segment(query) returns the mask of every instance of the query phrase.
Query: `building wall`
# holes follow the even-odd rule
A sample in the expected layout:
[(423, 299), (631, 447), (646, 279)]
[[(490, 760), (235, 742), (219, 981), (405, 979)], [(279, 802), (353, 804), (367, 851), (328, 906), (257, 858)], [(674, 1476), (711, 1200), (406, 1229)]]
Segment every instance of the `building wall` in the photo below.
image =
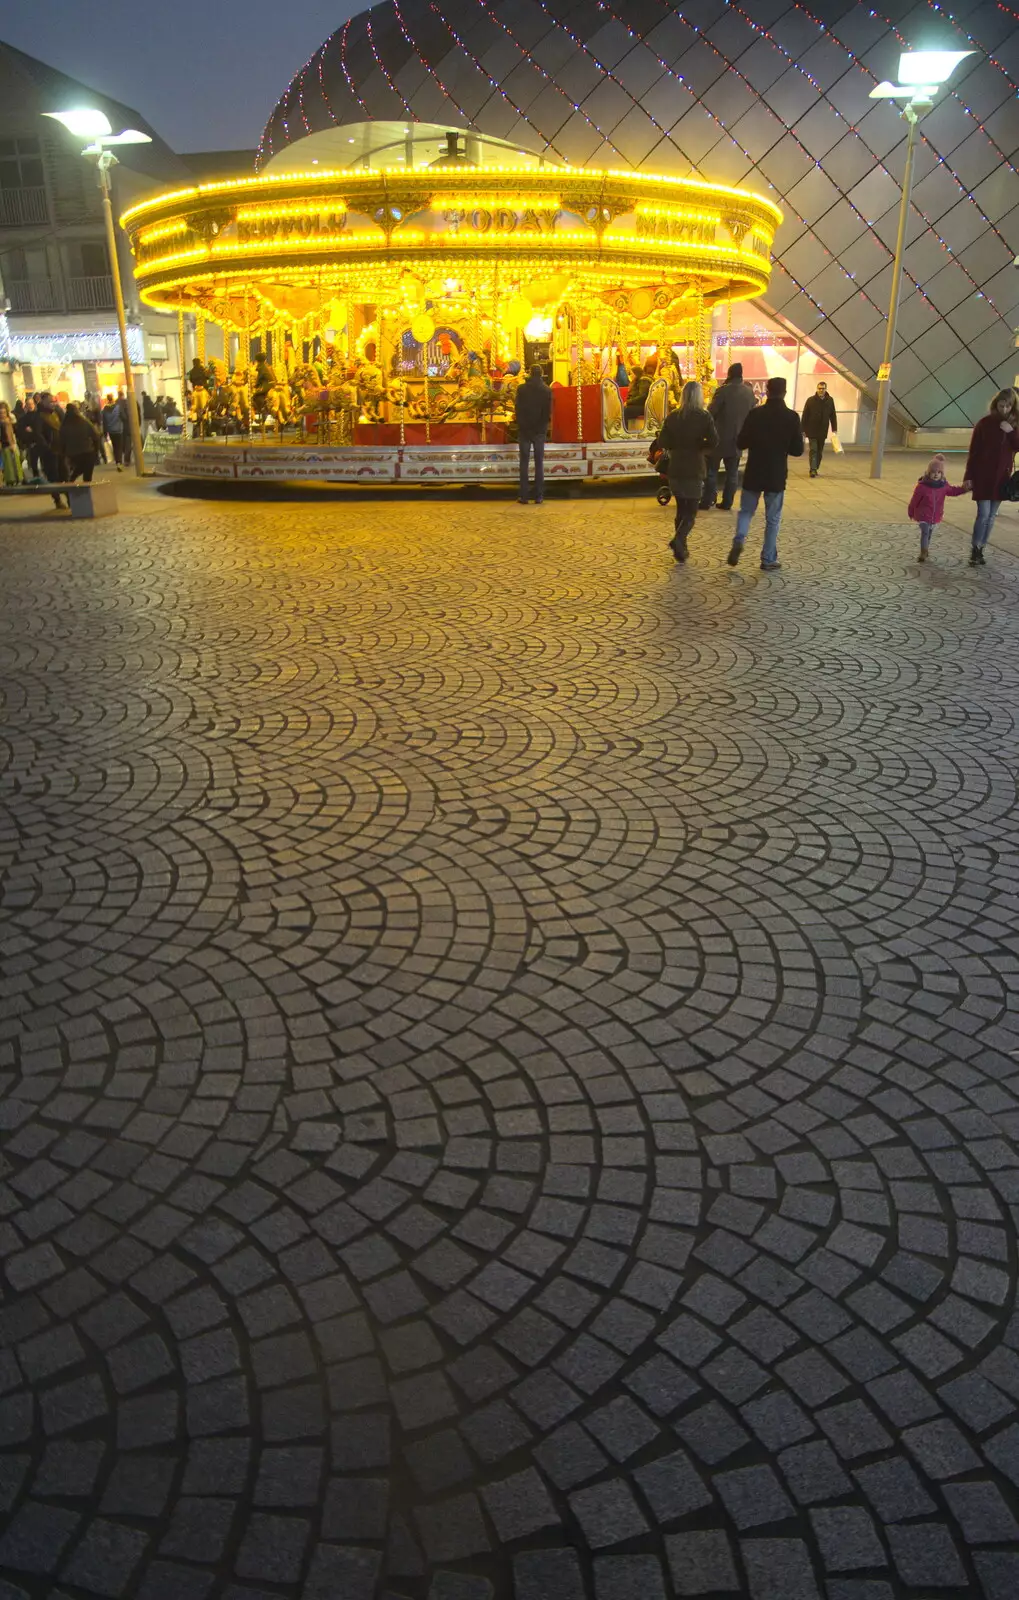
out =
[[(100, 348), (118, 349), (113, 289), (100, 193), (95, 170), (81, 155), (82, 142), (42, 114), (82, 103), (105, 109), (115, 129), (131, 125), (150, 132), (138, 113), (71, 81), (34, 59), (0, 43), (0, 295), (12, 302), (0, 343), (0, 361), (6, 361), (30, 340), (32, 350), (53, 350), (54, 360), (32, 359), (30, 372), (7, 372), (5, 389), (16, 392), (19, 383), (36, 387), (61, 385), (68, 395), (98, 383), (110, 388), (123, 382), (121, 358), (86, 363), (85, 356)], [(156, 393), (171, 385), (178, 372), (176, 321), (140, 306), (126, 237), (118, 231), (118, 256), (129, 322), (142, 332), (132, 337), (143, 367), (139, 383)], [(157, 188), (192, 180), (187, 167), (153, 132), (152, 144), (126, 147), (113, 173), (114, 212)], [(167, 360), (148, 366), (147, 358), (162, 347), (150, 344), (149, 335), (166, 339)]]
[(261, 160), (313, 131), (369, 117), (419, 119), (472, 128), (578, 165), (690, 174), (756, 189), (777, 199), (786, 214), (776, 242), (774, 277), (764, 305), (818, 344), (864, 385), (872, 381), (882, 357), (906, 129), (895, 107), (868, 99), (875, 82), (896, 76), (900, 51), (908, 47), (974, 49), (921, 127), (893, 391), (899, 411), (919, 425), (941, 428), (969, 425), (985, 410), (990, 393), (1014, 377), (1013, 327), (1019, 318), (1019, 191), (1018, 30), (1010, 7), (960, 0), (950, 15), (931, 0), (897, 0), (873, 10), (871, 0), (771, 0), (721, 5), (718, 0), (618, 0), (595, 4), (559, 0), (497, 0), (441, 12), (427, 0), (401, 0), (362, 13), (328, 39), (286, 90), (263, 135)]

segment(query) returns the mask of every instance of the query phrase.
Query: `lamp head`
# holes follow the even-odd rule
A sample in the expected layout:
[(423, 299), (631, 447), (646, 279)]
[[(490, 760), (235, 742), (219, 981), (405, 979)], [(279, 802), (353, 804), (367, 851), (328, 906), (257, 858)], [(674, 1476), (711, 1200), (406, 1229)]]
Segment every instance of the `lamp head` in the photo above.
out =
[(959, 63), (976, 52), (930, 51), (914, 51), (900, 55), (898, 76), (900, 84), (936, 88), (946, 83)]
[(885, 81), (875, 86), (870, 92), (869, 98), (878, 99), (900, 99), (930, 101), (936, 93), (936, 87), (927, 83), (907, 86), (894, 84)]
[(137, 129), (127, 129), (117, 134), (113, 134), (112, 125), (104, 112), (95, 108), (82, 107), (60, 112), (47, 112), (42, 115), (59, 122), (73, 135), (93, 141), (93, 151), (106, 146), (152, 143), (151, 136)]
[(42, 115), (59, 122), (70, 132), (76, 136), (86, 138), (95, 138), (112, 135), (112, 125), (104, 112), (95, 108), (82, 107), (59, 112), (47, 112)]

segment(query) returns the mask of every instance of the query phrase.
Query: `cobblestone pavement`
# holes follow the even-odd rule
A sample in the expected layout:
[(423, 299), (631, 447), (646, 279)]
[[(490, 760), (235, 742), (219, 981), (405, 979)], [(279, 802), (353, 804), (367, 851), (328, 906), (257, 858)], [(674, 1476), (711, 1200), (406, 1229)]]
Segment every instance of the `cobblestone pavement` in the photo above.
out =
[(668, 559), (669, 515), (650, 501), (217, 506), (177, 501), (143, 516), (68, 528), (51, 518), (0, 531), (3, 715), (0, 1262), (0, 1600), (130, 1595), (135, 1600), (374, 1600), (640, 1600), (741, 1594), (760, 1600), (1014, 1599), (1019, 1590), (1019, 1319), (1014, 1312), (1019, 1174), (1016, 823), (1019, 561), (994, 546), (985, 572), (966, 570), (964, 539), (946, 530), (922, 569), (904, 532), (846, 522), (846, 499), (802, 488), (809, 515), (787, 519), (781, 574), (724, 567), (729, 519), (701, 517), (687, 569)]

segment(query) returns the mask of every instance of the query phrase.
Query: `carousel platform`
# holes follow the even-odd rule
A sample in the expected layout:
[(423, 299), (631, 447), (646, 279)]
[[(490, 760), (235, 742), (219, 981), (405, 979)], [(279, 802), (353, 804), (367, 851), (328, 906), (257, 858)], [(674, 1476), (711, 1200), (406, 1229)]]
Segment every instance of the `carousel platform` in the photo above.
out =
[[(351, 446), (310, 446), (297, 443), (207, 439), (176, 442), (156, 459), (145, 458), (160, 475), (179, 478), (340, 483), (516, 483), (518, 478), (518, 452), (515, 444), (358, 444)], [(548, 443), (545, 453), (545, 480), (612, 480), (651, 474), (647, 459), (647, 440), (615, 443)]]

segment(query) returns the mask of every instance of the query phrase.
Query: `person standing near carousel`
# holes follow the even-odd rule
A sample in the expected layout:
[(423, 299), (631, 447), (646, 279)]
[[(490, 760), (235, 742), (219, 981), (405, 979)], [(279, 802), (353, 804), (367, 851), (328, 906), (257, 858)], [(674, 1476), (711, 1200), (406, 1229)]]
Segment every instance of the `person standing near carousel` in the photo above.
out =
[(552, 412), (552, 390), (545, 381), (541, 365), (536, 363), (531, 368), (528, 379), (516, 390), (514, 405), (518, 434), (519, 466), (519, 502), (527, 505), (529, 493), (529, 460), (532, 449), (534, 454), (534, 504), (542, 504), (544, 496), (544, 449)]

